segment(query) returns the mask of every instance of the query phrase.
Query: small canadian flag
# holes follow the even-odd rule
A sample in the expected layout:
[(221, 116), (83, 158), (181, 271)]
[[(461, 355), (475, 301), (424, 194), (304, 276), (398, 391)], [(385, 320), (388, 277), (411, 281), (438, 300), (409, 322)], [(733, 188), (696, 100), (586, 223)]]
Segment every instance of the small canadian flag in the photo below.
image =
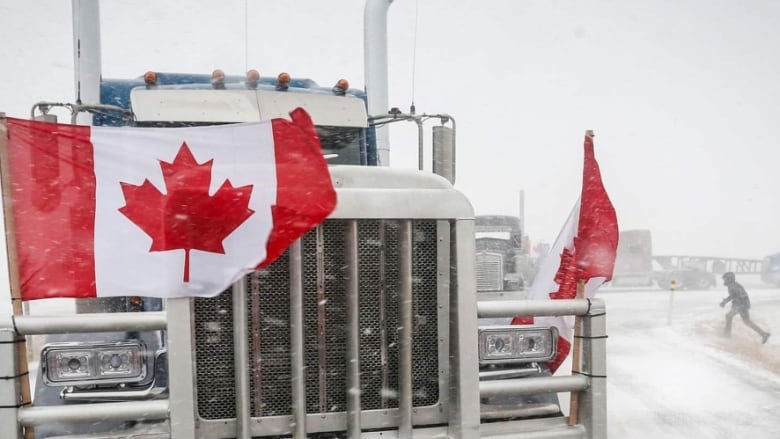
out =
[(270, 264), (294, 241), (325, 219), (335, 208), (336, 196), (313, 123), (304, 109), (292, 111), (291, 120), (277, 119), (265, 122), (182, 128), (122, 128), (63, 125), (7, 118), (7, 150), (10, 190), (6, 190), (6, 211), (12, 213), (21, 296), (25, 300), (53, 297), (80, 297), (136, 295), (157, 297), (214, 296), (251, 270)]

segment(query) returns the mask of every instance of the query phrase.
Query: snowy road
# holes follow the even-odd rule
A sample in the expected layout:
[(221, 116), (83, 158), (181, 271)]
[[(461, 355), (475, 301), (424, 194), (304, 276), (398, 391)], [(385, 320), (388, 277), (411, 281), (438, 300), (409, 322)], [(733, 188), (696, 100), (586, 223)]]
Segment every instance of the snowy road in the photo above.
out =
[(745, 283), (754, 305), (750, 315), (758, 325), (774, 334), (764, 346), (756, 333), (745, 326), (737, 316), (733, 323), (732, 338), (721, 337), (725, 311), (717, 305), (726, 294), (724, 286), (708, 291), (678, 291), (674, 293), (670, 315), (670, 292), (661, 290), (627, 291), (604, 288), (598, 294), (607, 304), (608, 344), (608, 421), (610, 438), (724, 439), (728, 438), (773, 439), (780, 437), (780, 316), (780, 289), (758, 288), (759, 283)]

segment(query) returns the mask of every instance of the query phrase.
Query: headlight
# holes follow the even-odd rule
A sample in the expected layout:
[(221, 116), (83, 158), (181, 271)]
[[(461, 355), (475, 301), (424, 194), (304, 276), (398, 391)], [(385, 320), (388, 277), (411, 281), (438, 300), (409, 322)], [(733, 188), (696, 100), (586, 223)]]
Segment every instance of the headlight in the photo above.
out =
[(558, 337), (557, 329), (553, 327), (536, 327), (512, 325), (514, 326), (492, 326), (479, 328), (479, 358), (480, 364), (518, 363), (550, 360), (555, 357)]
[(145, 345), (139, 341), (124, 341), (126, 342), (88, 344), (84, 343), (58, 343), (45, 345), (42, 351), (43, 378), (46, 385), (65, 386), (139, 382), (146, 377)]

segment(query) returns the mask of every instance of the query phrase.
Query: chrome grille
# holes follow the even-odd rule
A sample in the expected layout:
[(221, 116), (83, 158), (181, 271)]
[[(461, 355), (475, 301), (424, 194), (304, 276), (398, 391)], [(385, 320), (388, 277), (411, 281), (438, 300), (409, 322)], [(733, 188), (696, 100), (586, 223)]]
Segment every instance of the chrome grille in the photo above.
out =
[[(331, 413), (346, 411), (346, 301), (345, 280), (348, 270), (345, 254), (346, 221), (331, 220), (302, 238), (305, 364), (307, 413)], [(361, 395), (361, 409), (367, 410), (399, 407), (394, 390), (398, 388), (398, 361), (399, 227), (397, 222), (388, 220), (358, 220), (358, 258), (360, 298), (359, 324)], [(247, 311), (249, 326), (251, 414), (255, 417), (286, 415), (291, 414), (290, 351), (289, 259), (287, 253), (266, 269), (248, 276), (249, 304)], [(211, 420), (236, 418), (233, 357), (232, 295), (226, 292), (216, 298), (194, 299), (197, 391), (198, 412), (201, 418)], [(437, 272), (437, 227), (435, 221), (414, 221), (412, 242), (414, 339), (412, 355), (413, 405), (417, 407), (432, 405), (439, 400)]]
[(476, 275), (477, 291), (499, 291), (503, 290), (503, 272), (502, 267), (503, 263), (503, 259), (501, 255), (497, 253), (478, 252), (476, 258), (476, 264), (475, 269)]

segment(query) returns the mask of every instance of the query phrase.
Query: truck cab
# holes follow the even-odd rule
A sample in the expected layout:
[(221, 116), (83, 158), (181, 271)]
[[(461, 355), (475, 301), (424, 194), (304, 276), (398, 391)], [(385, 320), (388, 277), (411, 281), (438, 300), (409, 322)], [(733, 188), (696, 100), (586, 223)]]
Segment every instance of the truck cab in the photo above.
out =
[(528, 249), (524, 248), (520, 217), (501, 215), (477, 215), (475, 234), (477, 254), (477, 292), (504, 292), (521, 291), (525, 289), (527, 276), (530, 270), (530, 263), (528, 255)]

